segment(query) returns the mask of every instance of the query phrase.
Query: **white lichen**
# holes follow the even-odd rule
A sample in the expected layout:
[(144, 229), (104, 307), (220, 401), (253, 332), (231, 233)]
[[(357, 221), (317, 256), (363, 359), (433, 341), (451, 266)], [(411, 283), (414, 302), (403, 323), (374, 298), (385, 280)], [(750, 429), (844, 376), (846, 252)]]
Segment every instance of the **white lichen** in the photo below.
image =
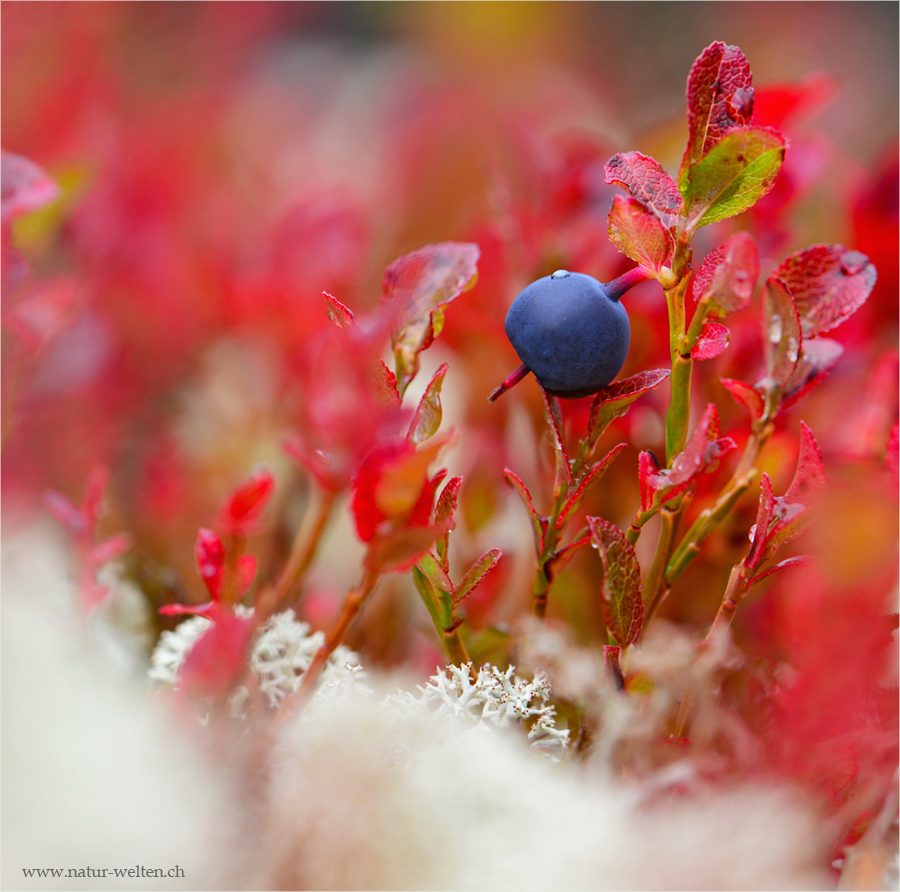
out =
[(550, 702), (551, 689), (546, 677), (540, 672), (530, 681), (517, 677), (514, 665), (503, 671), (490, 664), (482, 666), (474, 676), (471, 663), (460, 666), (449, 665), (432, 677), (424, 687), (418, 686), (419, 693), (401, 692), (388, 699), (394, 704), (416, 709), (426, 708), (434, 714), (452, 716), (465, 723), (503, 728), (521, 727), (527, 729), (527, 739), (535, 746), (556, 755), (568, 745), (569, 730), (556, 728), (555, 708)]
[[(297, 620), (291, 610), (270, 617), (255, 634), (251, 649), (249, 664), (260, 690), (265, 696), (270, 706), (277, 707), (286, 696), (298, 688), (315, 655), (325, 641), (323, 632), (311, 633), (308, 625)], [(180, 623), (174, 630), (163, 632), (152, 655), (148, 679), (156, 688), (177, 688), (179, 672), (189, 652), (211, 624), (210, 620), (199, 616), (193, 616)], [(318, 695), (328, 692), (334, 694), (341, 686), (352, 684), (364, 674), (357, 655), (345, 646), (338, 646), (323, 668), (319, 682)], [(232, 696), (232, 712), (238, 715), (249, 694), (243, 686)], [(238, 605), (236, 612), (239, 616), (252, 617), (252, 610)]]

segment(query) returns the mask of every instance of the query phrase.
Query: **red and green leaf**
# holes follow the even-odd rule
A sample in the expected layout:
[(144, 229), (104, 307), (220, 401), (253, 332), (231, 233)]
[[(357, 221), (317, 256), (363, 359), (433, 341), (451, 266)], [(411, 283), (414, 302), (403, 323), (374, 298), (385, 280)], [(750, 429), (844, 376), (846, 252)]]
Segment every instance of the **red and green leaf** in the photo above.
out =
[(601, 594), (604, 616), (609, 632), (620, 646), (629, 646), (640, 634), (643, 617), (640, 565), (633, 548), (623, 533), (612, 524), (598, 517), (587, 517), (593, 542), (596, 546), (603, 566), (603, 581), (601, 585)]
[(681, 185), (685, 203), (685, 213), (690, 229), (716, 222), (742, 213), (751, 207), (771, 189), (785, 156), (786, 142), (782, 135), (773, 130), (757, 128), (744, 128), (731, 131), (690, 168), (688, 177)]
[(642, 372), (620, 381), (598, 391), (591, 404), (589, 420), (589, 437), (596, 438), (612, 421), (625, 413), (633, 402), (644, 393), (655, 388), (670, 376), (672, 370), (666, 368)]
[(616, 195), (609, 214), (608, 228), (610, 239), (617, 248), (629, 257), (648, 269), (658, 272), (663, 268), (670, 264), (674, 250), (674, 240), (659, 218), (644, 202), (632, 197), (625, 197)]
[(439, 428), (442, 420), (441, 388), (449, 366), (444, 362), (435, 373), (428, 385), (419, 403), (409, 428), (407, 438), (412, 444), (417, 445), (433, 436)]
[(454, 595), (454, 604), (457, 604), (467, 597), (482, 581), (498, 562), (502, 554), (500, 550), (495, 548), (488, 551), (475, 561), (455, 588)]
[(750, 66), (740, 48), (717, 41), (706, 48), (692, 66), (687, 83), (687, 109), (689, 129), (689, 139), (679, 173), (679, 185), (683, 186), (690, 169), (703, 157), (731, 130), (749, 124), (752, 116), (754, 96)]
[(804, 339), (815, 337), (838, 326), (853, 314), (867, 299), (877, 280), (877, 273), (874, 266), (863, 253), (846, 249), (841, 245), (814, 245), (786, 259), (773, 273), (790, 290), (799, 318)]
[(447, 524), (447, 529), (438, 539), (436, 545), (440, 564), (445, 572), (449, 573), (448, 551), (449, 545), (449, 532), (455, 527), (454, 516), (457, 505), (459, 491), (463, 480), (462, 476), (456, 476), (449, 479), (438, 497), (435, 508), (435, 523), (440, 525)]

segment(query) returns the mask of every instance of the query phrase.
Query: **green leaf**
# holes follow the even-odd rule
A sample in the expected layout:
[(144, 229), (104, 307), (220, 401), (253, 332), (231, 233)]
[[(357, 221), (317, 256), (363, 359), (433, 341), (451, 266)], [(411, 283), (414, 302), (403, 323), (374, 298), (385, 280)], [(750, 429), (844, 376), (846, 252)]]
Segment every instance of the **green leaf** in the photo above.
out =
[(688, 169), (680, 186), (685, 199), (686, 213), (691, 228), (712, 223), (742, 213), (751, 207), (771, 189), (784, 158), (786, 140), (775, 130), (749, 127), (732, 130), (707, 153)]
[(608, 631), (623, 648), (632, 643), (640, 633), (643, 619), (643, 610), (640, 566), (635, 551), (623, 533), (611, 523), (598, 517), (588, 517), (587, 521), (603, 565), (604, 575), (601, 592), (604, 615)]

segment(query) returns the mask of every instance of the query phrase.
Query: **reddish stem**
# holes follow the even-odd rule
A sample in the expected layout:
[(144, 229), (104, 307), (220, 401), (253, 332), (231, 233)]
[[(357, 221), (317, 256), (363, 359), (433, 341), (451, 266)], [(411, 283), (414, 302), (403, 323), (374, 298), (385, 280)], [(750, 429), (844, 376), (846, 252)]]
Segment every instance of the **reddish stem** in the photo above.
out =
[(629, 289), (652, 277), (647, 270), (639, 266), (630, 270), (619, 277), (604, 285), (604, 289), (608, 297), (614, 301), (618, 301)]
[(489, 401), (494, 401), (501, 395), (519, 382), (532, 371), (523, 363), (517, 370), (510, 375), (497, 387), (491, 392), (488, 398)]

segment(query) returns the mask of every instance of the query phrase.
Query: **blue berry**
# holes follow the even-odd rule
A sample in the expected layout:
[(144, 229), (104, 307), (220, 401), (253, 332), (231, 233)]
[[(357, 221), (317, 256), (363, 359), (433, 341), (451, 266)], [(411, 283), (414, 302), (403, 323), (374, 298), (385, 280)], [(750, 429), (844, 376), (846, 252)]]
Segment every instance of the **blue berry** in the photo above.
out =
[[(618, 299), (623, 292), (619, 279), (606, 286), (591, 276), (560, 270), (530, 284), (514, 300), (507, 314), (505, 325), (506, 334), (526, 368), (533, 373), (543, 388), (555, 396), (571, 398), (587, 396), (610, 384), (620, 371), (626, 359), (630, 341), (630, 326), (626, 310)], [(632, 281), (639, 277), (627, 274)]]

